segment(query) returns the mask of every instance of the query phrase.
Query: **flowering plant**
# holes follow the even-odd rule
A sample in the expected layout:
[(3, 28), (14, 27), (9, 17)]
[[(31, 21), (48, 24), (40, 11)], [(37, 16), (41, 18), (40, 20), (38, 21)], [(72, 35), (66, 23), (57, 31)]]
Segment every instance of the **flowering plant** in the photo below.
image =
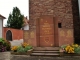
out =
[(32, 46), (28, 45), (30, 44), (25, 42), (20, 45), (22, 46), (14, 46), (10, 49), (14, 52), (26, 52), (31, 49), (32, 49)]
[(62, 52), (69, 53), (80, 53), (80, 46), (77, 44), (70, 44), (72, 45), (69, 44), (67, 45), (60, 46), (62, 47), (60, 48), (64, 51)]
[(10, 51), (10, 49), (11, 45), (9, 41), (2, 38), (0, 38), (0, 52), (9, 51)]
[(18, 46), (14, 46), (10, 49), (15, 52), (16, 52), (18, 48)]
[(24, 47), (29, 46), (29, 43), (23, 42), (25, 43), (22, 43), (23, 48)]

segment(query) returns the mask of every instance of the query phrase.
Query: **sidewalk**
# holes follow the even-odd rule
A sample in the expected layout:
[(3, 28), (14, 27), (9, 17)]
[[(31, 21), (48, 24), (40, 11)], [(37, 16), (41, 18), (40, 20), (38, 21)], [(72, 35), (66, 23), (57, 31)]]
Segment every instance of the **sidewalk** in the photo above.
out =
[(0, 52), (0, 60), (10, 60), (11, 56), (10, 52)]
[(72, 57), (68, 56), (62, 57), (43, 57), (37, 56), (39, 57), (35, 56), (34, 57), (32, 56), (28, 56), (22, 55), (24, 56), (16, 55), (12, 55), (12, 56), (11, 60), (80, 60), (80, 56), (76, 56)]
[(0, 60), (80, 60), (80, 56), (68, 56), (56, 57), (47, 57), (35, 56), (23, 55), (11, 55), (10, 52), (0, 52)]

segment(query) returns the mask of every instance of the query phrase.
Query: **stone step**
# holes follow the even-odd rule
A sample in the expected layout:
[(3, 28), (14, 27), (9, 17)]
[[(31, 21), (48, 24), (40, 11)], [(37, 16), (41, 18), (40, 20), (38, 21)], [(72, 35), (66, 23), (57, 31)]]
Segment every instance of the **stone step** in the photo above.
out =
[(32, 53), (31, 56), (60, 56), (60, 54), (58, 53)]
[(57, 50), (55, 51), (59, 50), (59, 47), (34, 47), (34, 50), (41, 51), (41, 50), (44, 51), (42, 50), (46, 51), (48, 50), (52, 51)]
[(59, 53), (59, 51), (33, 51), (33, 53)]
[(59, 56), (60, 55), (59, 52), (59, 47), (34, 47), (33, 52), (32, 51), (31, 56)]

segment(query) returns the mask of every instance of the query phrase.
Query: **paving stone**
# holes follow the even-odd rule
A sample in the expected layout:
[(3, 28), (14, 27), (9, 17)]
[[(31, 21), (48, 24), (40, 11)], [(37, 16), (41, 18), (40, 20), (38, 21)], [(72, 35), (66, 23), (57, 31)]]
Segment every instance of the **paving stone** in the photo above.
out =
[(0, 60), (10, 60), (10, 52), (0, 52)]
[(44, 56), (36, 56), (24, 55), (13, 55), (9, 53), (11, 52), (0, 52), (0, 60), (80, 60), (80, 56), (66, 56), (56, 57), (52, 57), (46, 56), (48, 57)]
[(11, 60), (80, 60), (80, 56), (74, 57), (70, 56), (66, 57), (67, 56), (63, 57), (48, 57), (36, 56), (25, 56), (27, 55), (23, 56), (19, 56), (13, 55), (15, 56), (12, 56)]

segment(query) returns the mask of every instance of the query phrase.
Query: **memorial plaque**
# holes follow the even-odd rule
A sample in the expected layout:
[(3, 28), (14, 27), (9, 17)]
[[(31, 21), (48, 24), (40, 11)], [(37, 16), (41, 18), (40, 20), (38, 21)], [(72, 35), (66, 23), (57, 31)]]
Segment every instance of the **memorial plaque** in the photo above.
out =
[(39, 22), (40, 22), (40, 46), (45, 46), (43, 47), (48, 46), (53, 46), (54, 44), (54, 23), (53, 18), (49, 16), (50, 17), (47, 16), (45, 16), (41, 18)]

